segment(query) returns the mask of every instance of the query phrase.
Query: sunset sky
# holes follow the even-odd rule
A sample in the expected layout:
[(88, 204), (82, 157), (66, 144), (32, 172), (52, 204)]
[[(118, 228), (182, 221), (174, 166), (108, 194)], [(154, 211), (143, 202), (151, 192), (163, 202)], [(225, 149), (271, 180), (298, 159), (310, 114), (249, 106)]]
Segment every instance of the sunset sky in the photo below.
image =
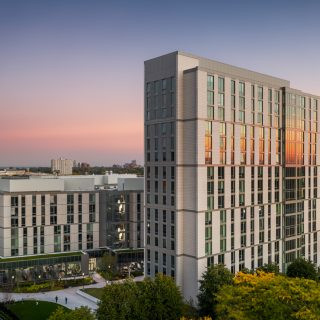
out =
[(0, 0), (0, 166), (48, 166), (51, 158), (64, 157), (96, 165), (108, 165), (127, 162), (135, 158), (141, 164), (143, 160), (143, 61), (176, 50), (180, 50), (287, 79), (291, 81), (291, 86), (320, 96), (320, 1), (245, 1), (234, 0), (224, 1), (183, 1), (61, 0)]

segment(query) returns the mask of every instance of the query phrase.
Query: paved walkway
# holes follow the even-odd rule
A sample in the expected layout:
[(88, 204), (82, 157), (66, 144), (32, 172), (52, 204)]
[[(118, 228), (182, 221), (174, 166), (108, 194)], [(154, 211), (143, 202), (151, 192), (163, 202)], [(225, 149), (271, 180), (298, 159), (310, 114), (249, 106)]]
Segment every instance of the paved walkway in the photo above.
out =
[[(83, 286), (78, 287), (72, 287), (65, 289), (55, 291), (51, 291), (40, 293), (8, 293), (0, 292), (0, 301), (13, 300), (17, 301), (24, 300), (36, 300), (53, 302), (56, 303), (55, 298), (58, 297), (57, 303), (66, 307), (72, 309), (78, 308), (82, 306), (86, 306), (95, 311), (98, 307), (97, 304), (77, 294), (77, 290), (83, 289)], [(106, 285), (106, 281), (98, 274), (94, 274), (93, 278), (97, 283), (89, 285), (84, 286), (86, 288), (102, 288)], [(65, 303), (65, 298), (67, 298), (67, 303)]]
[[(39, 293), (12, 293), (0, 292), (0, 301), (5, 301), (12, 300), (16, 301), (27, 300), (36, 300), (54, 302), (55, 304), (55, 298), (58, 297), (57, 303), (66, 307), (72, 309), (78, 308), (82, 306), (86, 306), (93, 310), (97, 310), (98, 305), (92, 301), (84, 297), (77, 294), (77, 291), (82, 289), (83, 285), (78, 287), (72, 287), (65, 289), (55, 291), (51, 291)], [(102, 288), (106, 286), (106, 280), (99, 275), (100, 274), (95, 273), (92, 277), (97, 282), (94, 284), (83, 286), (86, 288)], [(140, 276), (135, 278), (134, 281), (142, 281), (144, 277)], [(119, 280), (115, 282), (121, 282), (125, 280)], [(65, 303), (65, 298), (67, 298), (67, 303)]]

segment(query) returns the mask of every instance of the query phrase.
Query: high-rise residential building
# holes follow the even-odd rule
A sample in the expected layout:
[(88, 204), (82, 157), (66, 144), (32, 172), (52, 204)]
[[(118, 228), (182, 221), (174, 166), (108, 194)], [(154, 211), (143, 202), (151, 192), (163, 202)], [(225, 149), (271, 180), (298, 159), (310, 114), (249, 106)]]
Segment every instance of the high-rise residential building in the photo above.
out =
[(318, 196), (319, 166), (319, 97), (290, 88), (290, 82), (285, 80), (181, 52), (174, 52), (145, 62), (145, 266), (146, 275), (154, 276), (158, 271), (174, 276), (185, 297), (196, 299), (200, 279), (207, 266), (223, 262), (233, 273), (245, 268), (254, 269), (267, 263), (277, 263), (282, 271), (295, 258), (301, 256), (319, 265), (319, 248), (317, 239), (320, 227), (318, 210), (320, 205)]
[(51, 162), (51, 171), (60, 175), (72, 175), (72, 170), (74, 166), (74, 161), (69, 159), (66, 159), (60, 158), (58, 159), (52, 159)]

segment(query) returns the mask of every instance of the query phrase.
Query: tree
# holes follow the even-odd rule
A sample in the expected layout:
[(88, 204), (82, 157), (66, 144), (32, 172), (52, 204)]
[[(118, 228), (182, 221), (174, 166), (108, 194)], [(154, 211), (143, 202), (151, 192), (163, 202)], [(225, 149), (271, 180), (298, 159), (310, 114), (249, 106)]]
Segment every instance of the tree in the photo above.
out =
[(269, 264), (265, 264), (257, 269), (257, 270), (267, 272), (265, 273), (270, 273), (279, 274), (279, 266), (275, 263), (271, 263)]
[(221, 320), (296, 320), (314, 320), (319, 318), (320, 310), (320, 287), (315, 281), (296, 278), (289, 278), (285, 276), (258, 271), (254, 274), (244, 274), (239, 271), (234, 280), (234, 284), (223, 286), (220, 290), (217, 296), (216, 319)]
[(95, 316), (94, 315), (88, 307), (84, 306), (81, 307), (71, 311), (67, 310), (67, 311), (62, 308), (63, 307), (58, 307), (55, 312), (54, 312), (50, 315), (49, 320), (95, 320)]
[(210, 266), (207, 270), (202, 276), (202, 280), (200, 280), (200, 286), (198, 298), (199, 311), (200, 315), (205, 316), (210, 316), (215, 320), (215, 309), (217, 302), (217, 295), (219, 291), (222, 286), (232, 284), (233, 279), (233, 275), (223, 264), (214, 265)]
[(116, 256), (111, 253), (105, 253), (100, 259), (98, 265), (99, 270), (104, 273), (106, 277), (111, 279), (112, 277), (116, 272), (117, 271), (117, 267)]
[(95, 320), (95, 316), (94, 315), (88, 307), (84, 306), (75, 309), (70, 312), (69, 313), (69, 318), (66, 319), (68, 320)]
[(113, 283), (105, 287), (102, 298), (100, 300), (99, 306), (97, 312), (97, 320), (111, 320), (115, 319), (120, 320), (131, 319), (142, 319), (140, 315), (141, 310), (140, 309), (140, 303), (138, 286), (130, 279), (129, 279), (122, 283)]
[(255, 271), (251, 269), (251, 270), (247, 268), (244, 268), (240, 270), (242, 271), (240, 272), (248, 274), (253, 274), (254, 272)]
[(139, 286), (141, 292), (140, 296), (142, 300), (141, 299), (141, 304), (144, 304), (144, 311), (147, 316), (147, 319), (162, 320), (162, 319), (171, 320), (179, 319), (182, 315), (184, 307), (183, 299), (180, 291), (171, 277), (166, 276), (159, 273), (156, 276), (154, 280), (148, 279), (144, 280)]
[(129, 319), (144, 320), (154, 319), (155, 320), (174, 320), (178, 319), (182, 316), (183, 306), (183, 299), (180, 291), (175, 284), (172, 278), (159, 274), (152, 280), (148, 278), (141, 282), (135, 282), (129, 279), (122, 283), (113, 284), (106, 286), (97, 311), (97, 320), (125, 320)]
[(179, 319), (182, 320), (197, 320), (195, 319), (200, 320), (212, 320), (212, 318), (210, 317), (199, 317), (201, 318), (195, 317), (190, 317), (192, 318), (188, 317), (183, 317)]
[(295, 260), (288, 266), (287, 271), (287, 276), (290, 277), (296, 277), (314, 280), (317, 280), (318, 276), (317, 273), (317, 269), (315, 265), (310, 261), (308, 261), (302, 258), (299, 258)]
[[(202, 319), (198, 319), (198, 310), (194, 304), (193, 300), (191, 298), (190, 300), (185, 302), (184, 304), (183, 311), (183, 316), (180, 320), (192, 319), (196, 319), (200, 320)], [(206, 319), (209, 320), (209, 318)]]
[(67, 318), (67, 314), (63, 308), (59, 306), (54, 312), (50, 315), (49, 320), (66, 320)]

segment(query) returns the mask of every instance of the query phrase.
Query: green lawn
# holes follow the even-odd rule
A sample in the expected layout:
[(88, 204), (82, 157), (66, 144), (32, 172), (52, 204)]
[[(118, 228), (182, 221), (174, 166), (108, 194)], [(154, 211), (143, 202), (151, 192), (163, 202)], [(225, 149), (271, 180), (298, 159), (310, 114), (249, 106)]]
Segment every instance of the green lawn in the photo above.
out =
[(101, 299), (102, 297), (104, 288), (88, 288), (83, 290), (81, 290), (88, 294), (98, 299)]
[(66, 308), (57, 304), (50, 302), (40, 301), (33, 301), (29, 300), (31, 301), (21, 301), (6, 305), (6, 307), (16, 314), (17, 317), (21, 320), (44, 320), (48, 319), (52, 312), (54, 312), (59, 306), (65, 309), (66, 310), (70, 310)]

